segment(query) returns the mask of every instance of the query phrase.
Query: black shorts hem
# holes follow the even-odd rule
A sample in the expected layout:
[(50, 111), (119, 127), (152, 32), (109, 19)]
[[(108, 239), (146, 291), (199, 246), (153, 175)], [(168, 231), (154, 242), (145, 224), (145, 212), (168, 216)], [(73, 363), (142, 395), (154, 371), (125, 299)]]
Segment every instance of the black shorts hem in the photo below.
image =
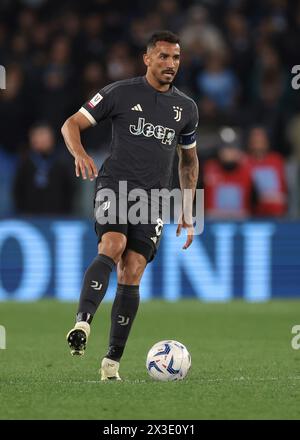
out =
[(151, 262), (154, 258), (156, 252), (154, 248), (149, 244), (141, 240), (137, 239), (129, 239), (127, 243), (127, 244), (126, 248), (138, 253), (144, 256), (147, 262), (147, 263)]
[(102, 225), (97, 222), (95, 222), (95, 231), (98, 237), (98, 243), (100, 243), (103, 235), (107, 232), (117, 232), (121, 233), (127, 237), (128, 231), (128, 225), (126, 224), (109, 224), (107, 223)]

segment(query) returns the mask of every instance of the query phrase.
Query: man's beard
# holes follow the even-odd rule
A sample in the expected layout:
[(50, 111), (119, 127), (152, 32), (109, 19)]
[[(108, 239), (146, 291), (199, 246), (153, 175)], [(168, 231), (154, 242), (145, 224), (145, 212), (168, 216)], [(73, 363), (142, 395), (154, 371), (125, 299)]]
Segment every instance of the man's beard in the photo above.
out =
[(160, 79), (158, 79), (159, 84), (162, 85), (170, 85), (173, 81), (173, 79), (169, 81)]
[(157, 78), (158, 81), (160, 85), (170, 85), (174, 80), (175, 76), (174, 75), (169, 79), (171, 80), (169, 80), (162, 78)]

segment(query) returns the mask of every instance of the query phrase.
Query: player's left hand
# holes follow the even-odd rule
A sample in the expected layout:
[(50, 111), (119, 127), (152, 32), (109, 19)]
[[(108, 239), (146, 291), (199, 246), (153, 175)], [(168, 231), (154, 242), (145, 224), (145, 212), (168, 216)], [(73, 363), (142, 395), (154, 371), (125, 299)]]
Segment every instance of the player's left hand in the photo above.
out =
[(192, 224), (189, 224), (185, 222), (184, 218), (181, 218), (178, 223), (178, 226), (176, 232), (176, 236), (180, 236), (182, 228), (186, 229), (187, 231), (187, 239), (182, 249), (186, 249), (192, 244), (194, 236), (194, 228)]

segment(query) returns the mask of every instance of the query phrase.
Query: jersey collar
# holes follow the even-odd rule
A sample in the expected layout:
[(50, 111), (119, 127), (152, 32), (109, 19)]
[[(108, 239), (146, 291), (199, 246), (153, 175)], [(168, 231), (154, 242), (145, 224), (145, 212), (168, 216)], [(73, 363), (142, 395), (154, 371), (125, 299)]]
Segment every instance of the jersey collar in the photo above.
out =
[(166, 92), (161, 92), (156, 89), (152, 86), (150, 85), (145, 76), (142, 77), (144, 83), (148, 89), (152, 91), (153, 93), (157, 93), (163, 95), (171, 95), (173, 92), (174, 87), (172, 83), (169, 88)]

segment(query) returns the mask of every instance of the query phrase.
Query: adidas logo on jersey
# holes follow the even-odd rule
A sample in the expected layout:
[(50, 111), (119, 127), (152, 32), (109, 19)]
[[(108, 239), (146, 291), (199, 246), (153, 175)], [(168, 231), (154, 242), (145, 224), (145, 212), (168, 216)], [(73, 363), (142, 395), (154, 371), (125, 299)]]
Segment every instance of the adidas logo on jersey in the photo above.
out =
[(175, 130), (170, 128), (159, 125), (155, 126), (151, 123), (145, 123), (145, 118), (139, 118), (137, 126), (131, 124), (129, 128), (131, 134), (138, 136), (142, 134), (146, 137), (150, 137), (154, 136), (157, 139), (161, 140), (162, 143), (168, 145), (172, 145), (172, 141), (174, 140), (175, 136)]
[(140, 104), (139, 104), (135, 105), (135, 106), (130, 109), (132, 110), (139, 111), (143, 111), (142, 108)]

